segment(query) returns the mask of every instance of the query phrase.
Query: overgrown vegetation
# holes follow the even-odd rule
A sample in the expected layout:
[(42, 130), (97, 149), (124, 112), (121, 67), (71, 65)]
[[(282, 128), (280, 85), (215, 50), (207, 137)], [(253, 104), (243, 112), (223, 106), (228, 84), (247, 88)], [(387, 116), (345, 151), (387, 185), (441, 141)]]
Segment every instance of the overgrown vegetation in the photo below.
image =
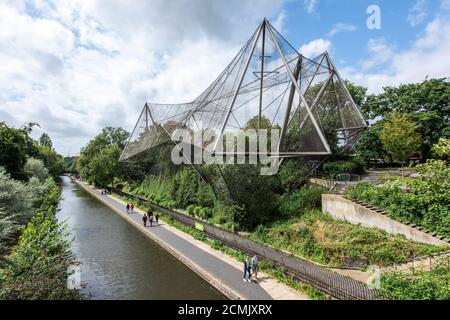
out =
[(68, 289), (66, 284), (68, 267), (77, 263), (71, 252), (71, 243), (68, 237), (68, 229), (57, 221), (56, 213), (60, 197), (59, 188), (50, 180), (46, 181), (46, 191), (36, 211), (31, 220), (22, 231), (17, 245), (13, 250), (4, 269), (0, 271), (0, 299), (77, 299), (82, 298), (78, 290)]
[(402, 236), (389, 234), (376, 228), (369, 228), (334, 219), (329, 215), (318, 210), (310, 210), (299, 213), (298, 217), (283, 221), (276, 221), (269, 225), (261, 225), (249, 236), (253, 240), (271, 245), (276, 248), (286, 250), (294, 254), (322, 264), (333, 266), (364, 267), (371, 264), (384, 266), (396, 263), (402, 263), (413, 257), (430, 254), (444, 249), (445, 248), (411, 242)]
[(79, 291), (67, 289), (67, 268), (77, 262), (71, 252), (70, 240), (67, 238), (68, 232), (65, 226), (58, 223), (56, 213), (60, 197), (59, 189), (51, 176), (55, 177), (61, 174), (63, 170), (63, 158), (54, 150), (50, 137), (44, 133), (39, 140), (33, 140), (30, 136), (33, 126), (38, 124), (31, 123), (18, 130), (0, 122), (0, 146), (2, 151), (0, 155), (0, 299), (76, 299), (81, 298)]
[(350, 160), (342, 160), (338, 161), (328, 162), (323, 165), (322, 170), (324, 174), (331, 177), (335, 177), (340, 174), (356, 174), (360, 175), (365, 173), (365, 166), (363, 161), (359, 158), (355, 158)]
[(450, 266), (448, 262), (444, 260), (434, 264), (430, 272), (423, 269), (414, 269), (407, 271), (395, 271), (384, 273), (382, 274), (381, 283), (381, 288), (380, 292), (383, 297), (387, 299), (398, 300), (450, 300)]
[[(430, 160), (425, 164), (417, 166), (417, 171), (423, 175), (419, 178), (398, 180), (394, 178), (385, 182), (383, 186), (375, 186), (368, 183), (361, 183), (347, 191), (347, 196), (353, 199), (364, 201), (387, 211), (391, 217), (404, 223), (412, 222), (427, 229), (443, 236), (450, 237), (450, 166), (441, 160)], [(406, 192), (402, 186), (406, 187)]]

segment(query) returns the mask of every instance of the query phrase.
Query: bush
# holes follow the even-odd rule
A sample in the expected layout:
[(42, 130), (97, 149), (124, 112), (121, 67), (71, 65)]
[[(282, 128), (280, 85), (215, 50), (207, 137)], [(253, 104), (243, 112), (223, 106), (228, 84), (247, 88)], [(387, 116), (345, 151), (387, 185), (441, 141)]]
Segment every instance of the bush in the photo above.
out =
[(279, 201), (280, 205), (279, 205), (281, 213), (286, 215), (293, 216), (300, 216), (303, 212), (314, 209), (321, 209), (321, 196), (324, 191), (319, 188), (304, 187), (299, 190), (291, 194), (285, 195), (281, 197)]
[(283, 164), (280, 169), (278, 175), (282, 186), (286, 192), (290, 192), (297, 188), (299, 183), (304, 179), (307, 169), (302, 162), (298, 159), (287, 159)]
[(339, 174), (349, 173), (350, 174), (364, 174), (365, 170), (364, 167), (364, 163), (360, 158), (356, 158), (352, 160), (345, 160), (325, 163), (322, 168), (323, 172), (327, 175), (333, 177)]
[(202, 207), (198, 206), (197, 205), (194, 209), (194, 215), (198, 217), (200, 217), (200, 213), (202, 209)]
[(68, 238), (69, 231), (65, 225), (59, 224), (56, 216), (57, 206), (60, 199), (59, 188), (54, 184), (43, 199), (40, 207), (22, 232), (18, 244), (14, 249), (10, 257), (10, 262), (5, 269), (0, 271), (0, 299), (78, 299), (83, 297), (78, 290), (67, 289), (67, 269), (78, 262), (71, 252), (71, 244)]
[[(385, 209), (389, 214), (393, 218), (404, 223), (412, 222), (427, 229), (443, 236), (450, 237), (450, 167), (442, 161), (430, 161), (425, 165), (418, 165), (417, 170), (424, 175), (419, 178), (403, 180), (392, 178), (386, 182), (381, 186), (376, 186), (366, 183), (361, 183), (354, 187), (347, 190), (347, 194), (350, 198), (367, 202), (375, 206)], [(405, 183), (409, 191), (404, 193), (401, 188), (401, 183)]]
[(212, 217), (212, 213), (211, 209), (207, 208), (201, 208), (199, 212), (199, 217), (202, 219), (206, 220)]
[(195, 215), (194, 210), (196, 206), (194, 205), (190, 205), (187, 207), (187, 211), (190, 216), (194, 216)]
[(380, 292), (383, 297), (387, 299), (400, 300), (450, 300), (450, 288), (449, 284), (450, 274), (450, 269), (447, 263), (442, 262), (434, 265), (431, 271), (418, 270), (405, 272), (395, 271), (393, 272), (383, 273), (381, 280), (381, 288)]
[(26, 174), (30, 177), (35, 177), (39, 179), (40, 181), (44, 181), (49, 175), (49, 171), (47, 169), (44, 165), (43, 161), (38, 159), (32, 158), (28, 158), (26, 164), (25, 162), (24, 170)]

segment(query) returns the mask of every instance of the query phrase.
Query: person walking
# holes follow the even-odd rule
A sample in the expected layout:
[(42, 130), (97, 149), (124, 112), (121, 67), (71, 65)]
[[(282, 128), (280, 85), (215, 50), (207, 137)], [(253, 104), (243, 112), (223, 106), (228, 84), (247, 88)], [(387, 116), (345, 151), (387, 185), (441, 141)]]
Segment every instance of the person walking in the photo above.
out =
[(156, 225), (159, 225), (159, 213), (157, 212), (156, 211), (155, 218)]
[(152, 227), (153, 219), (153, 214), (151, 214), (150, 216), (149, 214), (149, 219), (150, 227)]
[(144, 213), (142, 220), (143, 220), (143, 224), (145, 228), (147, 225), (147, 217)]
[(126, 210), (129, 215), (130, 212), (130, 206), (128, 202), (126, 205)]
[(247, 256), (244, 260), (244, 274), (243, 281), (251, 282), (250, 277), (251, 279), (250, 262), (250, 258)]
[(134, 205), (132, 202), (130, 207), (131, 209), (131, 213), (135, 212), (134, 211)]
[(252, 259), (252, 269), (255, 276), (255, 279), (257, 279), (257, 274), (259, 266), (258, 265), (258, 259), (256, 255), (254, 255)]

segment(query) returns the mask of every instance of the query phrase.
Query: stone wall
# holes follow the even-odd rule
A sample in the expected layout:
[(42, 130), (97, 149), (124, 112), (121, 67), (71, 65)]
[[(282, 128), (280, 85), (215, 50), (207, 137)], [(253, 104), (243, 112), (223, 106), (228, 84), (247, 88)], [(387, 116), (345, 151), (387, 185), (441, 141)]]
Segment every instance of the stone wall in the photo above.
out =
[(419, 242), (435, 245), (449, 245), (449, 243), (434, 236), (419, 230), (416, 226), (403, 224), (386, 216), (384, 212), (375, 208), (370, 208), (354, 202), (336, 194), (322, 194), (322, 210), (329, 213), (335, 218), (347, 221), (354, 224), (360, 224), (367, 227), (375, 227), (392, 234), (402, 234), (408, 239)]

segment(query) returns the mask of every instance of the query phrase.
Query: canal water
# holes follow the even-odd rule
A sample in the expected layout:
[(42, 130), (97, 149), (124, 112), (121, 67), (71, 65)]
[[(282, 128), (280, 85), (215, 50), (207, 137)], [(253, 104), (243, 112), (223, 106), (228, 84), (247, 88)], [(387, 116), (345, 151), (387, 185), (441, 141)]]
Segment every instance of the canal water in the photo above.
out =
[(133, 227), (112, 211), (64, 176), (61, 182), (63, 200), (61, 202), (58, 218), (67, 222), (72, 231), (73, 240), (73, 251), (81, 263), (81, 281), (85, 286), (83, 292), (88, 294), (92, 299), (225, 299), (225, 297), (196, 274), (154, 242)]

